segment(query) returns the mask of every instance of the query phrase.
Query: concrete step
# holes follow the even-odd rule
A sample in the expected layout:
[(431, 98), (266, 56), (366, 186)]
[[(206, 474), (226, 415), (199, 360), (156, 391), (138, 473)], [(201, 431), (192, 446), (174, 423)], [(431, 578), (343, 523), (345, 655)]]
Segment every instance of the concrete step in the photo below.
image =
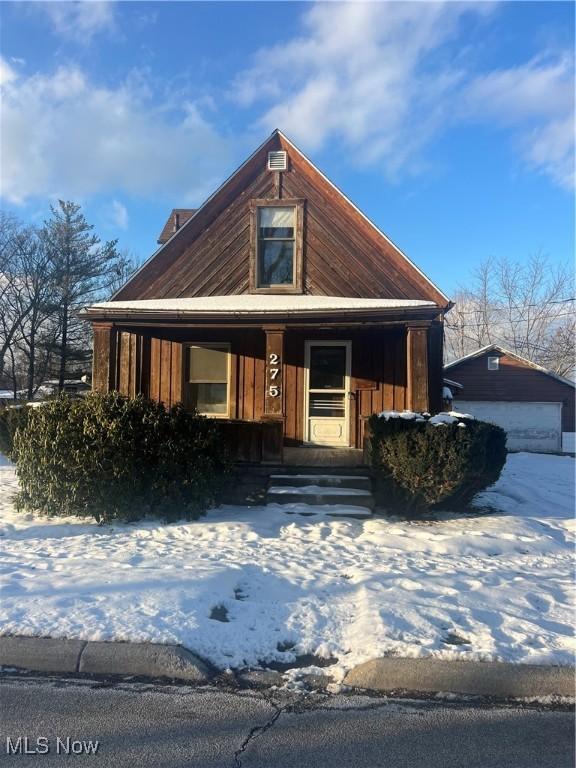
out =
[(266, 503), (288, 504), (329, 505), (363, 507), (372, 510), (374, 506), (374, 499), (370, 490), (339, 486), (327, 486), (312, 484), (295, 486), (270, 485), (266, 497)]
[(312, 485), (324, 487), (342, 487), (372, 491), (372, 481), (370, 477), (365, 475), (321, 474), (275, 474), (270, 476), (270, 486), (292, 486), (296, 487), (304, 485)]
[(312, 506), (305, 503), (292, 503), (288, 504), (283, 504), (282, 508), (285, 513), (307, 517), (325, 516), (333, 518), (343, 517), (348, 518), (367, 519), (372, 516), (372, 510), (366, 506), (343, 505), (336, 505), (332, 504), (324, 505), (316, 505)]

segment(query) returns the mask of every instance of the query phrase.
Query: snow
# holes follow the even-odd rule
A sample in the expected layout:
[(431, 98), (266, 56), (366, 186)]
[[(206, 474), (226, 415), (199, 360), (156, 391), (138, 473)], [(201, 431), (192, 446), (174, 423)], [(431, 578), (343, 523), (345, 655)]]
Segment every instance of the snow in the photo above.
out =
[(288, 486), (273, 486), (268, 489), (269, 493), (278, 494), (292, 494), (299, 495), (304, 494), (327, 495), (347, 495), (370, 496), (372, 492), (365, 490), (335, 486), (306, 485), (294, 487)]
[(374, 311), (394, 309), (436, 307), (434, 302), (423, 300), (393, 299), (376, 299), (305, 295), (242, 294), (238, 295), (167, 299), (99, 302), (83, 311), (88, 314), (166, 312), (178, 315), (197, 314), (224, 314), (241, 315), (257, 313), (261, 314), (298, 313), (313, 312)]
[(380, 418), (383, 418), (387, 421), (391, 419), (400, 418), (407, 420), (425, 421), (424, 417), (420, 413), (414, 412), (407, 410), (401, 411), (389, 410), (385, 410), (378, 414)]
[[(469, 414), (460, 413), (456, 411), (442, 412), (428, 418), (429, 414), (425, 414), (408, 410), (400, 411), (390, 410), (386, 410), (379, 413), (378, 416), (387, 420), (399, 418), (407, 420), (412, 420), (420, 422), (424, 421), (435, 426), (443, 424), (451, 424), (457, 422), (461, 419), (469, 419), (474, 420), (475, 417)], [(465, 424), (461, 423), (457, 426), (465, 426)]]
[[(0, 470), (0, 537), (1, 632), (8, 634), (181, 643), (223, 669), (274, 661), (294, 662), (296, 655), (309, 653), (338, 660), (328, 671), (340, 682), (347, 669), (372, 658), (390, 654), (460, 659), (486, 659), (539, 664), (573, 664), (573, 610), (574, 458), (521, 453), (510, 455), (499, 483), (476, 498), (478, 513), (465, 516), (447, 513), (420, 522), (382, 516), (362, 520), (326, 517), (326, 508), (297, 505), (218, 508), (199, 521), (168, 524), (152, 521), (106, 526), (71, 518), (48, 518), (16, 512), (10, 496), (18, 484), (12, 468)], [(209, 617), (216, 606), (224, 607), (227, 621)], [(286, 512), (319, 512), (312, 517)]]

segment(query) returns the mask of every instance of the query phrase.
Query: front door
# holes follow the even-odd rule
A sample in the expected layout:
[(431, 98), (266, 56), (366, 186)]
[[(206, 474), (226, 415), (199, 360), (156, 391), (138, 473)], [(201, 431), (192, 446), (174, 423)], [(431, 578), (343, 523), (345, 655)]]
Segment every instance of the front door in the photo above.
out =
[(351, 341), (307, 341), (305, 353), (306, 357), (305, 416), (305, 441), (311, 444), (339, 447), (349, 446), (349, 400), (348, 396), (350, 375)]

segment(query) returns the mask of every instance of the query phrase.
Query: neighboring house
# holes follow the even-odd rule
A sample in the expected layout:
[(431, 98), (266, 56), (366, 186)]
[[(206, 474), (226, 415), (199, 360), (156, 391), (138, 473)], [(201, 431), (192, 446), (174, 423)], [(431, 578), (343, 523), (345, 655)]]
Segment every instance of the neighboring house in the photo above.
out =
[[(65, 379), (63, 392), (70, 395), (79, 395), (91, 390), (91, 385), (86, 376), (79, 379)], [(43, 381), (37, 391), (34, 399), (42, 399), (45, 397), (54, 396), (59, 393), (59, 381), (56, 379)]]
[(140, 392), (168, 405), (180, 402), (209, 416), (265, 424), (260, 439), (255, 431), (249, 439), (267, 443), (250, 450), (251, 457), (279, 460), (283, 446), (361, 447), (365, 418), (384, 409), (442, 410), (443, 315), (451, 306), (448, 298), (279, 131), (275, 131), (198, 210), (174, 209), (160, 236), (161, 247), (109, 302), (89, 306), (83, 313), (94, 326), (93, 387), (101, 392), (116, 389), (131, 395)]
[(14, 401), (14, 393), (10, 390), (0, 390), (0, 407), (6, 405), (12, 404)]
[(489, 345), (446, 365), (444, 370), (461, 385), (462, 389), (454, 388), (453, 406), (455, 410), (467, 412), (479, 418), (496, 423), (507, 431), (508, 449), (547, 452), (575, 452), (575, 383), (548, 370), (497, 345)]

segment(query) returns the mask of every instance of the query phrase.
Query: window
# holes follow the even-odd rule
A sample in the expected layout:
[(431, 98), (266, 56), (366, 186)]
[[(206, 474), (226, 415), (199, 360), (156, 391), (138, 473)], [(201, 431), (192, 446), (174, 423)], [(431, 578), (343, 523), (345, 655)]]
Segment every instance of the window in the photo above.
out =
[(499, 357), (495, 356), (489, 356), (487, 359), (487, 364), (488, 370), (498, 370), (499, 368)]
[(187, 404), (190, 408), (194, 408), (201, 414), (214, 417), (227, 417), (229, 413), (230, 346), (229, 344), (205, 344), (191, 346), (187, 348), (185, 371), (185, 378), (187, 394)]
[(274, 293), (302, 293), (302, 237), (303, 201), (295, 199), (252, 200), (252, 246), (250, 276), (250, 289), (255, 292)]
[(295, 209), (292, 205), (285, 207), (259, 207), (258, 212), (258, 287), (269, 287), (275, 285), (292, 285), (294, 281), (295, 220)]

